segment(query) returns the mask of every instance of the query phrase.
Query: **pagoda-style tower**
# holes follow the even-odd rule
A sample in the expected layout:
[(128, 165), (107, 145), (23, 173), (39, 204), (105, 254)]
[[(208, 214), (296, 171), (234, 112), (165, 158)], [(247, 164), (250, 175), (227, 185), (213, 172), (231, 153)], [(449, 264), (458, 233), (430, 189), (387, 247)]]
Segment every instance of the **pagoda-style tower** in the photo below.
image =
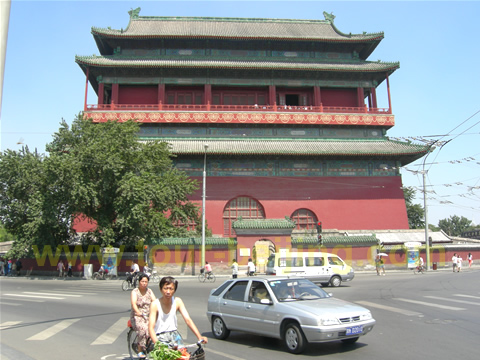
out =
[[(163, 140), (171, 144), (176, 166), (200, 181), (200, 190), (191, 199), (201, 204), (203, 167), (206, 163), (206, 218), (213, 235), (236, 237), (232, 223), (239, 218), (265, 220), (290, 218), (296, 223), (294, 233), (314, 232), (316, 221), (323, 221), (323, 229), (408, 229), (408, 222), (399, 168), (423, 156), (427, 150), (426, 146), (388, 140), (386, 133), (394, 124), (390, 97), (389, 76), (399, 68), (399, 63), (366, 60), (384, 38), (383, 33), (344, 34), (335, 27), (333, 15), (324, 13), (325, 20), (165, 17), (140, 16), (139, 9), (130, 11), (130, 21), (126, 29), (91, 28), (100, 53), (98, 56), (77, 56), (76, 61), (99, 97), (96, 105), (85, 104), (84, 114), (95, 122), (136, 120), (142, 123), (140, 140)], [(376, 90), (385, 81), (389, 107), (378, 108)]]

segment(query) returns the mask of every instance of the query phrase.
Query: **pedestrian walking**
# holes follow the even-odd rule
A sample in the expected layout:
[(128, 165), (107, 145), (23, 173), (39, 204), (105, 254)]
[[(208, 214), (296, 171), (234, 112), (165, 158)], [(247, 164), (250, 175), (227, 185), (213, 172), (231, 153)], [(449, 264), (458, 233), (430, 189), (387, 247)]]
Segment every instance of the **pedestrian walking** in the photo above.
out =
[(3, 275), (4, 275), (4, 269), (5, 263), (3, 259), (4, 258), (0, 258), (0, 276)]
[(460, 254), (459, 254), (457, 258), (457, 272), (461, 272), (462, 266), (462, 262), (463, 260)]
[(454, 255), (452, 257), (453, 272), (456, 272), (457, 270), (457, 253), (454, 253)]
[(57, 265), (57, 269), (59, 272), (59, 277), (62, 277), (63, 276), (64, 268), (64, 264), (60, 259)]
[(468, 255), (468, 259), (467, 257), (468, 260), (469, 268), (471, 268), (473, 261), (473, 256), (470, 252)]
[(232, 269), (232, 278), (236, 279), (238, 275), (238, 264), (236, 260), (237, 259), (234, 259), (231, 267)]
[(23, 266), (22, 267), (22, 263), (20, 259), (17, 259), (16, 264), (17, 277), (18, 276), (20, 276), (20, 272)]

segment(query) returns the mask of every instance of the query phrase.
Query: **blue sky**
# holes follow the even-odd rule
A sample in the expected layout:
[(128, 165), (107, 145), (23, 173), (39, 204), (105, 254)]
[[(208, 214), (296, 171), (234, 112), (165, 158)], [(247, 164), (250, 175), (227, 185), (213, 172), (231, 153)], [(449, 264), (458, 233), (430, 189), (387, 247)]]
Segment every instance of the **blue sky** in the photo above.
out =
[[(436, 150), (426, 159), (429, 223), (437, 225), (439, 220), (455, 215), (464, 216), (480, 224), (480, 70), (479, 22), (480, 2), (474, 1), (293, 1), (35, 1), (12, 0), (7, 48), (1, 117), (1, 150), (9, 149), (18, 150), (22, 146), (19, 142), (43, 152), (63, 117), (69, 124), (84, 106), (85, 77), (74, 60), (75, 55), (99, 54), (90, 31), (92, 26), (119, 29), (128, 26), (130, 8), (140, 7), (142, 16), (192, 16), (315, 19), (323, 20), (323, 10), (334, 14), (336, 28), (345, 33), (384, 32), (386, 36), (368, 60), (400, 61), (400, 68), (390, 78), (392, 106), (397, 124), (386, 135), (395, 138), (416, 137), (451, 141), (440, 150)], [(423, 205), (422, 175), (414, 172), (422, 169), (422, 159), (401, 170), (404, 186), (418, 187), (418, 202)], [(383, 84), (377, 91), (380, 107), (388, 107), (386, 88)], [(91, 87), (87, 101), (90, 105), (97, 102)]]

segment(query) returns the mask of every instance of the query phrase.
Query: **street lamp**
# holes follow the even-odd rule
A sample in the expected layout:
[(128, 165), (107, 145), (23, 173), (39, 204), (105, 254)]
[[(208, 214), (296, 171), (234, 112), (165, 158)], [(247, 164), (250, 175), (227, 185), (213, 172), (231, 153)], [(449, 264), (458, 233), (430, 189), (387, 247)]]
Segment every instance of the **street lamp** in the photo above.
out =
[(202, 203), (202, 234), (201, 255), (201, 267), (204, 268), (205, 266), (205, 213), (206, 191), (206, 158), (208, 146), (205, 142), (204, 147), (204, 160), (203, 181)]

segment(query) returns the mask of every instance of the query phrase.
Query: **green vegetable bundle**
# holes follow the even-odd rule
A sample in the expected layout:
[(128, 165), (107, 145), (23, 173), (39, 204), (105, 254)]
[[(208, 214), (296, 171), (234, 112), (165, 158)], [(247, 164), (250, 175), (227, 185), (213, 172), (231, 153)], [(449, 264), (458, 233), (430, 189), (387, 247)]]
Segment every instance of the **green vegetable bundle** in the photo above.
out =
[(155, 343), (155, 345), (153, 351), (149, 353), (149, 358), (153, 360), (175, 360), (180, 359), (182, 355), (181, 352), (176, 350), (172, 349), (167, 345), (159, 341)]

